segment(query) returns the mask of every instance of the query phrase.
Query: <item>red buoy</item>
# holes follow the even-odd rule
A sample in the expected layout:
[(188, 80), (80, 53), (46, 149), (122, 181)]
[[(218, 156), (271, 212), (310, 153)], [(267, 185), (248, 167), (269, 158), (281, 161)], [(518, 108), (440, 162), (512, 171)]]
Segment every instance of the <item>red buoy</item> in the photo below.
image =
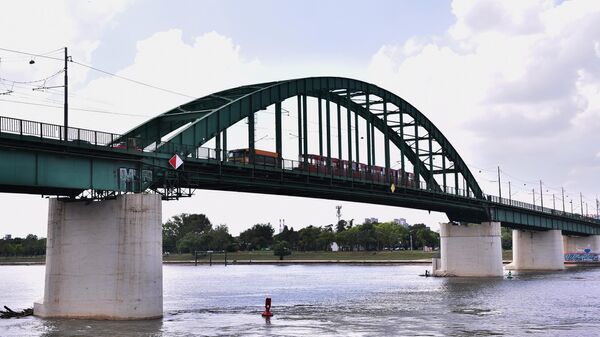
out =
[(267, 297), (265, 301), (265, 310), (262, 314), (263, 317), (272, 317), (273, 315), (274, 314), (270, 311), (271, 307), (271, 298), (269, 297)]

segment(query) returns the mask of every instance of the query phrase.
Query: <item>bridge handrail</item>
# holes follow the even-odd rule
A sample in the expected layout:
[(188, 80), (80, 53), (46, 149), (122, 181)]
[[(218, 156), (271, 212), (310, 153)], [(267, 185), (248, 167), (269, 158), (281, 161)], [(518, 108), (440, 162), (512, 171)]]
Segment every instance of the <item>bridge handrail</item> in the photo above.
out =
[[(381, 184), (394, 184), (398, 187), (415, 189), (461, 197), (475, 199), (475, 197), (470, 191), (449, 186), (442, 186), (442, 191), (435, 190), (428, 188), (426, 182), (414, 180), (406, 182), (398, 179), (387, 180), (385, 175), (380, 175), (370, 172), (340, 169), (333, 168), (326, 165), (314, 164), (315, 170), (301, 170), (304, 174), (324, 176), (328, 175), (350, 179), (355, 179), (362, 182), (371, 182)], [(0, 133), (4, 133), (55, 140), (64, 141), (64, 126), (59, 125), (0, 116)], [(143, 150), (136, 147), (135, 138), (129, 139), (125, 142), (114, 143), (123, 136), (118, 134), (80, 128), (68, 127), (68, 141), (99, 146), (103, 146), (120, 149), (128, 149)], [(484, 194), (484, 199), (490, 202), (549, 214), (562, 216), (583, 221), (590, 221), (600, 224), (600, 215), (590, 216), (567, 212), (515, 200)], [(203, 147), (196, 148), (192, 146), (181, 152), (181, 145), (177, 145), (180, 155), (191, 158), (209, 160), (219, 160), (225, 163), (229, 163), (226, 150), (222, 150), (218, 157), (215, 149)], [(281, 158), (281, 169), (288, 170), (296, 170), (305, 165), (303, 161), (290, 160)], [(252, 164), (235, 162), (238, 165), (248, 165), (274, 168), (274, 164), (263, 161), (256, 161)], [(159, 145), (161, 152), (176, 151), (168, 149), (174, 144), (167, 143)]]
[[(372, 173), (333, 169), (327, 165), (311, 164), (314, 170), (303, 170), (302, 172), (309, 175), (318, 175), (323, 176), (328, 175), (345, 178), (354, 178), (362, 182), (372, 182), (380, 184), (388, 184), (395, 183), (397, 187), (401, 187), (401, 182), (395, 181), (386, 181), (385, 175), (376, 175)], [(484, 195), (485, 199), (491, 202), (495, 203), (549, 214), (562, 216), (583, 221), (590, 221), (600, 224), (600, 218), (561, 211), (555, 209), (544, 207), (516, 200), (501, 198), (497, 196), (489, 195)], [(422, 181), (413, 181), (403, 186), (409, 188), (467, 198), (476, 199), (474, 195), (469, 191), (448, 186), (442, 186), (442, 192), (427, 188), (426, 182)], [(218, 160), (216, 149), (200, 147), (188, 153), (187, 156), (191, 158), (211, 160)], [(294, 170), (302, 167), (305, 162), (286, 159), (281, 159), (281, 169), (288, 170)], [(237, 162), (236, 165), (275, 168), (274, 163), (268, 163), (259, 159), (253, 163), (243, 163)], [(224, 163), (228, 163), (227, 152), (223, 150), (219, 158)]]
[(516, 200), (501, 198), (497, 196), (489, 195), (485, 195), (487, 200), (495, 203), (509, 206), (522, 208), (553, 215), (557, 215), (579, 220), (584, 221), (589, 221), (594, 222), (600, 224), (600, 220), (599, 215), (593, 216), (593, 214), (589, 215), (585, 215), (563, 211), (545, 207)]
[[(41, 139), (46, 139), (64, 141), (64, 126), (60, 125), (33, 121), (0, 116), (0, 133), (4, 133), (27, 136), (37, 137)], [(116, 148), (128, 148), (135, 147), (135, 141), (129, 141), (124, 144), (114, 142), (122, 136), (118, 134), (105, 132), (88, 129), (68, 127), (68, 133), (67, 135), (68, 141), (94, 145), (99, 146), (106, 146)]]

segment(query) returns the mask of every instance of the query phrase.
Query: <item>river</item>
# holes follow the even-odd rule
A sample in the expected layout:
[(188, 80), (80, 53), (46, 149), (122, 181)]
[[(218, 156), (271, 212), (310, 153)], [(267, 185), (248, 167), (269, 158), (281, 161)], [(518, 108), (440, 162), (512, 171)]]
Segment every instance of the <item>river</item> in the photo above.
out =
[[(254, 336), (521, 336), (525, 335), (556, 336), (600, 335), (600, 268), (571, 268), (563, 272), (522, 274), (513, 279), (429, 278), (420, 277), (426, 266), (408, 265), (262, 265), (258, 266), (246, 265), (214, 266), (164, 265), (164, 318), (160, 320), (140, 321), (104, 321), (28, 318), (0, 320), (0, 336)], [(16, 309), (28, 308), (43, 295), (44, 266), (0, 266), (0, 304)], [(260, 316), (266, 295), (272, 297), (274, 317), (267, 321)]]

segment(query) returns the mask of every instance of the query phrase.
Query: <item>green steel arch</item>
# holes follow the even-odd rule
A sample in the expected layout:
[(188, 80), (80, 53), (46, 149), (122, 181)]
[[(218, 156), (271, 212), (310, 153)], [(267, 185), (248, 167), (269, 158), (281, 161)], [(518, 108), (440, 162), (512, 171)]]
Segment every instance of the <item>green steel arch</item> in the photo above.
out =
[[(367, 121), (367, 125), (377, 129), (385, 136), (386, 167), (389, 167), (389, 143), (393, 144), (412, 165), (417, 179), (423, 178), (428, 189), (437, 190), (446, 189), (447, 175), (454, 176), (454, 188), (459, 189), (459, 174), (468, 193), (480, 199), (484, 198), (482, 191), (469, 169), (456, 150), (442, 133), (426, 116), (405, 100), (391, 92), (369, 83), (353, 79), (334, 77), (312, 77), (249, 85), (229, 89), (190, 101), (156, 117), (136, 127), (125, 134), (118, 141), (135, 137), (138, 147), (148, 148), (154, 144), (154, 151), (175, 153), (180, 152), (191, 153), (190, 149), (198, 148), (245, 117), (254, 118), (254, 113), (295, 96), (308, 96), (327, 100), (347, 109)], [(441, 164), (434, 162), (435, 158), (441, 158)], [(423, 142), (429, 145), (424, 148), (419, 146)], [(425, 134), (419, 134), (420, 130), (425, 130)], [(413, 134), (406, 132), (407, 127)], [(376, 98), (372, 101), (368, 100), (372, 97)]]

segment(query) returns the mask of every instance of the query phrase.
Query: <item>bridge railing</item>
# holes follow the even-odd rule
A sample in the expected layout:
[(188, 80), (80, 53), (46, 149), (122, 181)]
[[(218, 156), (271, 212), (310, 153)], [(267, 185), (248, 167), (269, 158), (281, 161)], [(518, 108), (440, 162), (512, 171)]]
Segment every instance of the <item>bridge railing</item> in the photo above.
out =
[[(185, 157), (203, 160), (211, 160), (218, 161), (226, 165), (233, 165), (267, 169), (294, 171), (310, 176), (331, 177), (390, 186), (394, 184), (396, 188), (408, 188), (440, 193), (452, 194), (453, 196), (457, 196), (473, 198), (474, 196), (470, 191), (447, 186), (442, 188), (442, 191), (436, 190), (430, 187), (425, 181), (419, 180), (408, 179), (392, 175), (385, 176), (384, 172), (379, 172), (364, 170), (359, 171), (346, 168), (339, 168), (318, 162), (308, 163), (301, 160), (280, 159), (262, 156), (256, 156), (251, 163), (248, 157), (234, 159), (228, 157), (228, 151), (218, 151), (212, 148), (203, 147), (195, 148), (191, 146), (186, 147), (179, 145), (177, 150), (164, 147), (160, 147), (162, 152), (176, 152)], [(167, 143), (167, 147), (172, 146)]]
[[(247, 160), (242, 160), (232, 161), (228, 156), (227, 151), (222, 151), (218, 159), (216, 150), (211, 148), (197, 148), (193, 154), (187, 156), (199, 159), (219, 160), (224, 164), (238, 165), (256, 168), (273, 169), (280, 169), (288, 171), (296, 171), (309, 176), (344, 178), (364, 182), (369, 182), (377, 184), (386, 184), (391, 186), (392, 182), (398, 187), (410, 188), (468, 198), (475, 198), (475, 196), (468, 190), (447, 186), (443, 186), (441, 191), (430, 188), (425, 181), (418, 181), (414, 180), (402, 181), (396, 177), (387, 177), (383, 174), (363, 171), (357, 171), (345, 169), (340, 169), (327, 165), (319, 163), (307, 164), (306, 162), (286, 159), (279, 159), (257, 156), (252, 163)], [(483, 195), (486, 200), (496, 203), (530, 210), (554, 215), (558, 215), (580, 220), (600, 222), (597, 217), (587, 216), (557, 210), (516, 200), (503, 198), (491, 195)]]
[(540, 205), (536, 205), (516, 200), (501, 198), (497, 196), (489, 195), (485, 195), (486, 199), (489, 201), (500, 204), (516, 207), (522, 208), (544, 213), (555, 215), (563, 216), (579, 220), (596, 222), (600, 224), (600, 219), (598, 219), (598, 215), (585, 215), (558, 210), (551, 208), (543, 207)]
[[(0, 117), (0, 133), (4, 133), (30, 137), (53, 140), (64, 141), (64, 126), (60, 125), (18, 119), (7, 117)], [(140, 151), (143, 149), (136, 147), (137, 142), (135, 138), (130, 138), (123, 140), (121, 135), (117, 134), (87, 129), (68, 127), (67, 141), (85, 145), (105, 146), (120, 149), (132, 149)]]

